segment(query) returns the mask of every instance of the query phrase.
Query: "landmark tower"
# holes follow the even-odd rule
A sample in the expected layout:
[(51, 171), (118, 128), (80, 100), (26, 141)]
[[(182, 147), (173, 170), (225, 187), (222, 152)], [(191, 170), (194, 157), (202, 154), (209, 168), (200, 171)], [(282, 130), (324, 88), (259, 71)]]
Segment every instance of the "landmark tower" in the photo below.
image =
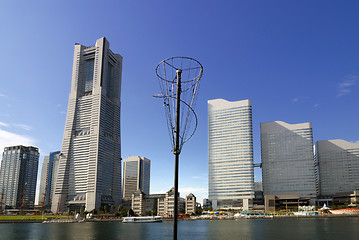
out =
[(71, 90), (69, 100), (67, 116), (58, 170), (58, 175), (52, 205), (52, 212), (60, 212), (81, 209), (84, 205), (88, 212), (102, 205), (111, 204), (118, 205), (121, 200), (121, 152), (120, 121), (122, 56), (114, 53), (109, 49), (109, 42), (104, 38), (96, 40), (96, 45), (88, 47), (75, 43)]

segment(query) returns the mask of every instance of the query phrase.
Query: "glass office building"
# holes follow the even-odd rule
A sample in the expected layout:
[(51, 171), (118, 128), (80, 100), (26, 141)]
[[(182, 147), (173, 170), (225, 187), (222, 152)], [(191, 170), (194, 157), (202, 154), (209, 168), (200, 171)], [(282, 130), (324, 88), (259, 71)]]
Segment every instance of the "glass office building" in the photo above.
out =
[(108, 204), (118, 206), (121, 201), (121, 147), (120, 124), (122, 56), (112, 52), (109, 47), (109, 42), (104, 38), (96, 40), (96, 45), (87, 47), (79, 44), (75, 44), (73, 66), (72, 82), (67, 115), (60, 157), (57, 180), (52, 205), (52, 212), (61, 212), (69, 210), (80, 210), (83, 205), (89, 211)]
[(333, 140), (317, 141), (317, 157), (319, 172), (319, 192), (322, 197), (331, 197), (337, 193), (351, 192), (359, 188), (359, 143), (354, 143), (339, 139)]
[(150, 160), (144, 157), (134, 156), (123, 160), (123, 170), (124, 168), (123, 177), (124, 175), (123, 182), (123, 198), (128, 199), (132, 197), (132, 194), (139, 190), (143, 193), (147, 195), (150, 193)]
[(30, 209), (34, 207), (37, 178), (39, 155), (38, 148), (31, 146), (18, 146), (5, 147), (4, 150), (1, 164), (0, 177), (0, 195), (3, 211), (5, 208), (17, 208)]
[(52, 197), (54, 190), (58, 168), (60, 151), (56, 151), (58, 152), (52, 152), (48, 155), (44, 157), (44, 160), (42, 165), (41, 176), (38, 201), (39, 205), (43, 206), (46, 208), (51, 208)]
[(312, 128), (311, 123), (290, 124), (280, 121), (269, 122), (261, 123), (261, 144), (263, 189), (264, 195), (274, 195), (297, 194), (301, 197), (316, 198), (315, 167)]
[(212, 203), (213, 209), (224, 208), (240, 209), (239, 208), (247, 209), (251, 207), (254, 196), (254, 180), (253, 157), (252, 109), (250, 100), (236, 101), (232, 102), (222, 99), (208, 100), (208, 120), (209, 168), (209, 199)]

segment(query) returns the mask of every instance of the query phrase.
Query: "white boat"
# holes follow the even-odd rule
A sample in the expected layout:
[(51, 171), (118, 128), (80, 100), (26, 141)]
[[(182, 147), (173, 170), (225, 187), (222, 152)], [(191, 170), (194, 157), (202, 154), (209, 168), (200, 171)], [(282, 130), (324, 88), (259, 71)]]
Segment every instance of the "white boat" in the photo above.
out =
[(77, 223), (86, 221), (84, 219), (80, 220), (74, 219), (54, 219), (50, 220), (46, 220), (41, 223)]
[(137, 223), (154, 222), (162, 222), (163, 219), (162, 216), (145, 216), (141, 217), (124, 217), (122, 221), (122, 222), (127, 223)]

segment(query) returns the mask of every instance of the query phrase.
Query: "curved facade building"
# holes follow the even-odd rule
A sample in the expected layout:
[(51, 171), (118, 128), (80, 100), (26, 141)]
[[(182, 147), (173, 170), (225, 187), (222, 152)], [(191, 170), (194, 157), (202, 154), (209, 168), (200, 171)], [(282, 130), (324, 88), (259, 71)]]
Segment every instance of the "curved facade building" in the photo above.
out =
[(264, 195), (280, 195), (297, 194), (301, 197), (316, 198), (315, 169), (312, 128), (311, 123), (290, 124), (280, 121), (269, 122), (261, 123), (261, 149), (262, 161), (263, 189)]
[(339, 139), (332, 140), (317, 141), (317, 158), (319, 166), (319, 187), (321, 196), (331, 197), (338, 193), (351, 192), (359, 188), (359, 143), (354, 143)]

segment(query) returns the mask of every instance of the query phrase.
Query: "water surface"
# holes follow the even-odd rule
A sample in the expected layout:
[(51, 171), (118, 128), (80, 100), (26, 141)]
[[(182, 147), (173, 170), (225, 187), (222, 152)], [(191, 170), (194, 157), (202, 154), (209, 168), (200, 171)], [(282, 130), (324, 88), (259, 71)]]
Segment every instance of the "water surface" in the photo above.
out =
[[(178, 239), (185, 239), (274, 239), (278, 240), (285, 239), (359, 239), (359, 217), (343, 217), (341, 218), (295, 218), (273, 219), (250, 219), (228, 220), (210, 220), (178, 221)], [(172, 239), (172, 232), (173, 222), (151, 223), (133, 223), (111, 222), (89, 222), (87, 223), (57, 223), (47, 224), (35, 223), (13, 224), (0, 224), (0, 239), (52, 239), (56, 240), (75, 239), (129, 239), (133, 240), (144, 239)]]

